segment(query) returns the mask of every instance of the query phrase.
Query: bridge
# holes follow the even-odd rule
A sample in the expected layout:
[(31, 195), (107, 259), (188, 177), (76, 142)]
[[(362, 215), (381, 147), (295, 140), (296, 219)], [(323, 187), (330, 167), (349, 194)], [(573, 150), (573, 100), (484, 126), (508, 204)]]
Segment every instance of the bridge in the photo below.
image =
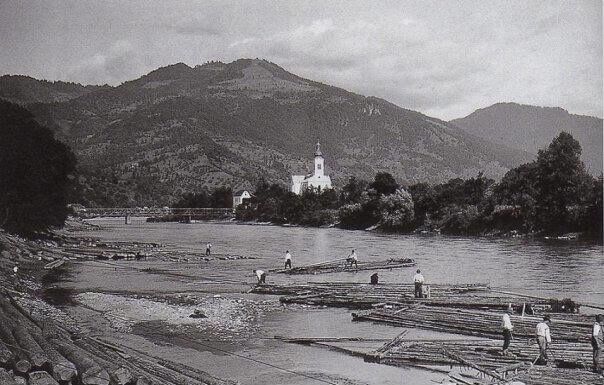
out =
[(187, 220), (196, 219), (206, 219), (229, 218), (234, 217), (234, 209), (230, 208), (173, 208), (165, 207), (161, 208), (153, 207), (118, 208), (114, 207), (108, 208), (104, 206), (99, 208), (74, 208), (74, 212), (77, 217), (88, 219), (99, 217), (124, 217), (127, 224), (130, 217), (150, 217), (154, 218), (167, 217), (171, 217), (177, 220), (180, 218)]

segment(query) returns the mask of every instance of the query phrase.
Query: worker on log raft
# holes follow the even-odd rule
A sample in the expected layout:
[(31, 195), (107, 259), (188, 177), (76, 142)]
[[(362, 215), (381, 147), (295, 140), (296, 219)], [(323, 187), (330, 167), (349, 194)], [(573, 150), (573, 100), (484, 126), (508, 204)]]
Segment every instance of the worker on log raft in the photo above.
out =
[(549, 324), (551, 323), (551, 319), (549, 315), (543, 315), (543, 321), (537, 324), (536, 329), (536, 333), (537, 341), (539, 346), (540, 354), (537, 362), (543, 365), (547, 365), (548, 356), (547, 354), (547, 350), (551, 341), (550, 331)]
[(288, 249), (285, 254), (285, 265), (284, 269), (287, 269), (289, 265), (290, 270), (292, 267), (292, 257)]
[(423, 285), (425, 281), (424, 277), (421, 273), (421, 269), (418, 269), (414, 277), (414, 286), (415, 290), (414, 294), (415, 298), (422, 298), (423, 296)]
[(513, 327), (510, 316), (513, 310), (509, 306), (502, 318), (502, 331), (504, 339), (502, 355), (507, 356), (508, 354), (508, 350), (512, 337), (512, 333)]
[(354, 266), (352, 265), (354, 264), (357, 269), (358, 267), (358, 263), (357, 265), (358, 260), (357, 255), (355, 251), (355, 249), (353, 249), (351, 253), (346, 259), (347, 262), (350, 263), (350, 267)]
[(252, 271), (256, 274), (257, 280), (257, 285), (265, 284), (266, 282), (266, 273), (262, 270), (254, 270)]
[(594, 372), (602, 374), (602, 368), (600, 368), (599, 360), (600, 354), (604, 344), (604, 333), (602, 328), (604, 324), (604, 315), (598, 314), (596, 317), (596, 321), (593, 326), (591, 341), (592, 346), (593, 350), (593, 368)]

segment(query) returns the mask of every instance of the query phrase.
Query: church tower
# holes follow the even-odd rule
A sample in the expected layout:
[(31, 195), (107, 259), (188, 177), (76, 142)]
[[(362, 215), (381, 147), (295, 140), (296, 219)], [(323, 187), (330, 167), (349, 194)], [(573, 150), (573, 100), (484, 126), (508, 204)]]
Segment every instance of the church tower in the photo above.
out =
[(314, 161), (315, 166), (314, 171), (314, 176), (321, 177), (325, 176), (324, 175), (324, 159), (322, 153), (320, 149), (320, 145), (319, 141), (317, 141)]

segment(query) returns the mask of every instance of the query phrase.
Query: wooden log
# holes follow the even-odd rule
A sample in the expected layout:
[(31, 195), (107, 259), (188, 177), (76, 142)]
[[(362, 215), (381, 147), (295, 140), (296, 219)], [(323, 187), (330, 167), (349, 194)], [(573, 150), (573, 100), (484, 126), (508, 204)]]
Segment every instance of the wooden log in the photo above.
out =
[(59, 352), (70, 361), (75, 364), (80, 376), (80, 380), (83, 385), (109, 385), (110, 379), (109, 373), (104, 369), (99, 366), (89, 354), (73, 344), (53, 339), (51, 342), (58, 352)]
[(4, 343), (0, 342), (0, 367), (10, 367), (14, 363), (15, 355), (13, 351), (7, 347)]
[(14, 381), (15, 381), (17, 385), (27, 385), (27, 380), (23, 377), (16, 375), (14, 375)]
[(5, 385), (17, 385), (18, 383), (16, 382), (14, 377), (9, 372), (4, 369), (0, 368), (0, 384)]
[(86, 341), (84, 339), (75, 341), (76, 345), (94, 357), (95, 362), (104, 367), (109, 373), (111, 385), (125, 385), (131, 383), (135, 379), (131, 371), (105, 355), (107, 354)]
[(42, 336), (40, 334), (32, 333), (32, 336), (37, 343), (42, 348), (49, 358), (51, 362), (51, 371), (54, 379), (60, 382), (68, 382), (74, 379), (77, 375), (77, 370), (75, 365), (64, 357)]
[(13, 335), (18, 344), (25, 352), (31, 363), (34, 368), (43, 368), (47, 367), (50, 363), (50, 359), (43, 350), (36, 342), (27, 330), (19, 324), (13, 328)]
[(498, 373), (482, 368), (480, 365), (473, 363), (457, 354), (443, 348), (443, 351), (445, 355), (463, 364), (471, 367), (496, 379), (502, 380), (506, 379)]
[(382, 355), (394, 346), (398, 345), (401, 343), (405, 336), (408, 332), (409, 331), (405, 329), (396, 337), (382, 346), (376, 350), (377, 355)]
[(28, 378), (28, 385), (59, 385), (59, 383), (49, 374), (45, 371), (34, 371), (29, 373)]
[(31, 370), (32, 366), (26, 353), (19, 345), (15, 339), (12, 333), (13, 322), (2, 314), (0, 314), (0, 338), (9, 349), (13, 352), (15, 356), (13, 366), (15, 373), (23, 375)]
[(391, 341), (391, 339), (379, 338), (352, 337), (291, 337), (277, 336), (277, 335), (273, 338), (286, 342), (297, 343), (304, 344), (318, 342), (386, 342)]

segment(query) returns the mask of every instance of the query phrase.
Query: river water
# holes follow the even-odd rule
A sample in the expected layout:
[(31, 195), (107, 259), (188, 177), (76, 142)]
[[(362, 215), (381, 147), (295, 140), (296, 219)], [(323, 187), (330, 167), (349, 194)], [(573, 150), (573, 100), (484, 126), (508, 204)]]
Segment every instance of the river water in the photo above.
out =
[[(292, 253), (294, 266), (346, 257), (354, 247), (360, 260), (378, 260), (395, 257), (408, 257), (416, 260), (428, 283), (488, 283), (491, 287), (540, 296), (567, 297), (604, 306), (604, 250), (602, 246), (574, 241), (550, 241), (516, 238), (502, 239), (404, 235), (385, 235), (362, 231), (216, 223), (147, 223), (138, 219), (128, 226), (115, 219), (92, 220), (103, 228), (82, 234), (110, 241), (156, 242), (166, 244), (166, 248), (194, 257), (203, 254), (207, 242), (212, 243), (214, 254), (244, 255), (255, 259), (203, 262), (193, 258), (184, 263), (144, 262), (145, 266), (156, 266), (168, 274), (145, 275), (136, 269), (113, 270), (94, 262), (76, 264), (73, 280), (64, 284), (82, 293), (111, 293), (115, 295), (152, 294), (183, 292), (193, 293), (212, 312), (212, 303), (222, 301), (218, 311), (233, 322), (219, 330), (186, 327), (179, 332), (193, 340), (212, 335), (211, 342), (169, 344), (170, 337), (156, 335), (155, 340), (164, 338), (165, 345), (153, 345), (154, 351), (199, 367), (216, 375), (239, 380), (243, 384), (432, 384), (444, 375), (411, 369), (402, 369), (367, 363), (360, 359), (317, 348), (285, 344), (273, 339), (273, 335), (392, 338), (399, 333), (399, 329), (388, 326), (351, 322), (350, 311), (343, 309), (323, 309), (280, 306), (276, 297), (244, 294), (256, 281), (251, 269), (267, 270), (282, 267), (286, 249)], [(317, 281), (339, 281), (368, 282), (371, 271), (306, 276), (269, 275), (268, 282), (283, 283)], [(411, 282), (415, 268), (380, 271), (380, 282)], [(165, 313), (156, 309), (133, 330), (160, 325)], [(124, 309), (133, 304), (121, 303), (121, 318), (129, 313)], [(228, 312), (238, 306), (246, 309), (245, 314)], [(411, 337), (423, 336), (426, 332), (412, 331)], [(125, 268), (138, 262), (119, 261)], [(150, 333), (137, 333), (149, 339)], [(146, 309), (140, 301), (136, 305)]]

